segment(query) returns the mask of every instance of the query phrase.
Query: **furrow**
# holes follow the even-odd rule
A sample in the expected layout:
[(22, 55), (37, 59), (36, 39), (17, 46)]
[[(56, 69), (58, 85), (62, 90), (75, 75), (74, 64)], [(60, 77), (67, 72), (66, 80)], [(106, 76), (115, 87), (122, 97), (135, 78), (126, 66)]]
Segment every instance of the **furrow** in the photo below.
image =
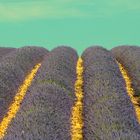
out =
[(132, 102), (134, 106), (137, 118), (139, 123), (140, 123), (140, 109), (139, 104), (137, 98), (138, 97), (134, 97), (134, 93), (135, 95), (134, 90), (132, 87), (132, 83), (131, 79), (128, 74), (128, 73), (122, 64), (117, 61), (118, 64), (121, 72), (125, 81), (126, 85), (126, 89), (128, 94), (129, 95)]
[(75, 83), (75, 92), (76, 98), (75, 103), (72, 109), (71, 124), (71, 140), (83, 140), (83, 95), (84, 97), (83, 92), (83, 63), (82, 58), (79, 58), (77, 62), (76, 72), (77, 74), (77, 79)]

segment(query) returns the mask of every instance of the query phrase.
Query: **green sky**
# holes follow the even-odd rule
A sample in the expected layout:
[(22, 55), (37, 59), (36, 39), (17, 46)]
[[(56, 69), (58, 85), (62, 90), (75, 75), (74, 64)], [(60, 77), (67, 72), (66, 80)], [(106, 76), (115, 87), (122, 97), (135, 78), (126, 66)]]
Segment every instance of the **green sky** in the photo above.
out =
[(85, 48), (94, 45), (100, 45), (104, 47), (109, 49), (116, 46), (121, 45), (140, 45), (140, 0), (76, 0), (14, 0), (0, 0), (0, 46), (9, 47), (20, 47), (28, 45), (42, 46), (47, 48), (50, 50), (55, 47), (61, 45), (65, 45), (70, 46), (77, 49), (80, 54)]

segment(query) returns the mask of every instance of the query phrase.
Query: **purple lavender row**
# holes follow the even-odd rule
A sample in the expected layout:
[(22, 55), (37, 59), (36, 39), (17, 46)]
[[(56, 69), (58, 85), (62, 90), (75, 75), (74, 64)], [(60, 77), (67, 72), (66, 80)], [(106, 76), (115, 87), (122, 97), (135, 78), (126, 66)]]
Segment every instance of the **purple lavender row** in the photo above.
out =
[(0, 121), (2, 121), (2, 119), (5, 114), (8, 110), (8, 108), (16, 93), (19, 87), (22, 83), (25, 77), (31, 70), (35, 65), (41, 61), (46, 53), (48, 53), (48, 52), (45, 48), (33, 47), (24, 47), (22, 48), (16, 49), (9, 53), (1, 59), (0, 64)]
[(36, 84), (39, 83), (45, 83), (47, 82), (59, 85), (64, 88), (73, 92), (74, 92), (73, 87), (73, 86), (75, 82), (76, 64), (75, 64), (77, 60), (78, 55), (77, 54), (75, 50), (69, 47), (62, 46), (54, 49), (49, 54), (46, 59), (47, 60), (43, 65), (45, 66), (41, 68), (43, 69), (39, 69), (40, 77), (37, 81), (36, 79)]
[(0, 59), (5, 56), (12, 51), (16, 49), (14, 48), (9, 48), (5, 47), (7, 48), (3, 47), (0, 47)]
[(139, 140), (140, 138), (140, 127), (137, 121), (134, 109), (129, 96), (128, 95), (126, 91), (125, 84), (125, 82), (122, 76), (118, 66), (115, 60), (109, 51), (99, 46), (94, 46), (96, 47), (91, 47), (85, 50), (83, 54), (82, 55), (83, 61), (84, 59), (84, 99), (83, 103), (84, 109), (83, 115), (84, 121), (84, 127), (83, 131), (84, 135), (84, 140), (127, 140), (125, 139), (134, 140)]
[(112, 53), (119, 62), (124, 66), (128, 73), (131, 78), (132, 82), (132, 87), (133, 87), (135, 92), (134, 96), (140, 97), (140, 47), (136, 46), (120, 46), (113, 48), (111, 51)]
[(74, 82), (76, 79), (76, 65), (78, 57), (76, 51), (69, 47), (63, 47), (65, 46), (56, 48), (49, 53), (44, 59), (40, 68), (37, 74), (22, 103), (20, 109), (15, 118), (11, 124), (4, 139), (5, 140), (62, 140), (71, 140), (70, 131), (70, 121), (71, 109), (74, 103), (75, 96), (73, 90), (74, 92)]

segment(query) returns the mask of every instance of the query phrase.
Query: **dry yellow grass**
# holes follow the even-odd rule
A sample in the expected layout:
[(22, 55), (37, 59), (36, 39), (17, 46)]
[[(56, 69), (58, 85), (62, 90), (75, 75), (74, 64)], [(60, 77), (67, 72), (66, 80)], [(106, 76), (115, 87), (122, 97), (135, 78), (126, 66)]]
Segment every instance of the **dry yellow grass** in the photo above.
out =
[(82, 133), (83, 125), (83, 119), (82, 115), (83, 109), (83, 103), (82, 105), (83, 99), (83, 87), (82, 89), (83, 85), (83, 61), (81, 57), (80, 57), (77, 62), (76, 72), (77, 76), (77, 79), (75, 83), (75, 90), (76, 100), (74, 105), (72, 109), (71, 124), (71, 139), (74, 140), (83, 140), (83, 131)]
[(131, 79), (130, 78), (127, 72), (123, 66), (122, 64), (121, 64), (117, 61), (118, 64), (121, 72), (126, 84), (126, 88), (127, 92), (130, 97), (132, 103), (133, 103), (137, 118), (139, 123), (140, 123), (140, 107), (138, 105), (136, 97), (132, 96), (134, 95), (134, 91), (131, 85), (132, 85)]
[(0, 124), (0, 139), (2, 139), (6, 133), (6, 131), (13, 118), (17, 115), (16, 114), (18, 111), (20, 107), (20, 105), (25, 96), (28, 89), (31, 84), (34, 77), (36, 73), (41, 65), (40, 63), (38, 64), (37, 64), (27, 76), (24, 81), (22, 85), (19, 88), (17, 92), (11, 105), (9, 106), (7, 114), (6, 114)]

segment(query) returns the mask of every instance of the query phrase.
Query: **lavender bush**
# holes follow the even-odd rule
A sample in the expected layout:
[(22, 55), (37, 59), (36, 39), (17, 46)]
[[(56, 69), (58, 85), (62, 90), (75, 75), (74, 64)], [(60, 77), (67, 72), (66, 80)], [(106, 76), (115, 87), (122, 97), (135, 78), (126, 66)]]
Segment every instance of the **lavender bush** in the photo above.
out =
[(65, 88), (73, 92), (73, 86), (75, 81), (76, 65), (78, 56), (76, 52), (76, 51), (69, 47), (61, 46), (63, 47), (58, 47), (52, 50), (48, 57), (47, 55), (46, 61), (43, 65), (45, 66), (43, 68), (39, 70), (40, 76), (40, 77), (37, 81), (36, 79), (36, 83), (49, 82), (55, 84), (60, 85)]
[(2, 57), (0, 64), (0, 122), (7, 111), (8, 107), (17, 91), (19, 86), (20, 86), (28, 72), (30, 72), (33, 67), (39, 62), (42, 61), (43, 57), (49, 52), (46, 49), (37, 47), (25, 47), (17, 49), (16, 49), (10, 53), (9, 53), (4, 57)]
[(9, 48), (5, 47), (7, 48), (3, 47), (0, 47), (0, 61), (1, 59), (1, 58), (5, 56), (12, 51), (16, 49), (14, 48)]
[(99, 46), (94, 46), (96, 47), (91, 47), (85, 50), (83, 54), (82, 53), (82, 57), (84, 61), (84, 113), (83, 111), (84, 119), (84, 140), (128, 140), (126, 139), (133, 140), (139, 140), (140, 138), (140, 127), (137, 121), (135, 112), (129, 96), (127, 94), (125, 86), (125, 82), (122, 76), (114, 57), (112, 56), (110, 52), (103, 48)]
[(120, 46), (113, 48), (111, 51), (112, 53), (119, 62), (124, 66), (128, 73), (131, 78), (132, 82), (132, 87), (133, 87), (135, 92), (134, 96), (140, 97), (140, 47), (136, 46)]
[(78, 57), (76, 52), (72, 48), (63, 46), (54, 49), (45, 57), (39, 70), (33, 82), (31, 87), (29, 88), (23, 101), (20, 109), (15, 118), (11, 124), (4, 139), (5, 140), (62, 140), (71, 140), (70, 133), (70, 121), (71, 109), (74, 103), (74, 97), (75, 99), (74, 90), (74, 82), (76, 79), (76, 65)]

